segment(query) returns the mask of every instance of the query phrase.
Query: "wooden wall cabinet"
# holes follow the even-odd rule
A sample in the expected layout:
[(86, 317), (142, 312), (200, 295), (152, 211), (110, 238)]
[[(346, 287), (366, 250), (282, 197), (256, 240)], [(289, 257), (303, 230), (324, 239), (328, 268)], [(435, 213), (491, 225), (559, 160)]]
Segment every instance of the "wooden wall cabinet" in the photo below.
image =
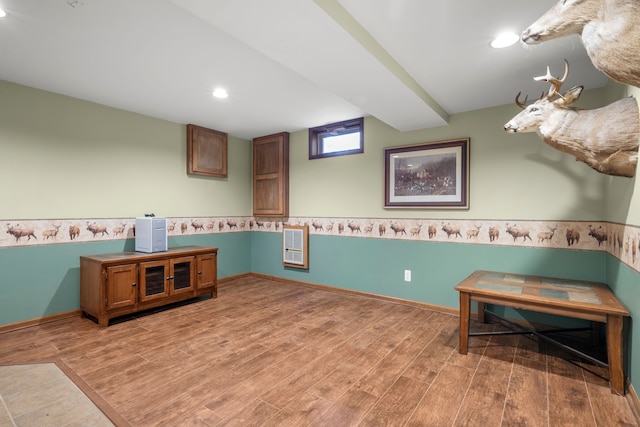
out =
[(285, 132), (253, 139), (253, 216), (288, 217), (289, 211), (289, 134)]
[(195, 246), (173, 247), (166, 252), (149, 254), (137, 252), (123, 252), (85, 256), (80, 257), (80, 303), (82, 314), (95, 318), (101, 327), (108, 326), (109, 319), (209, 293), (213, 298), (217, 298), (217, 248)]
[(187, 173), (192, 174), (226, 178), (228, 175), (228, 135), (225, 133), (191, 124), (187, 124)]

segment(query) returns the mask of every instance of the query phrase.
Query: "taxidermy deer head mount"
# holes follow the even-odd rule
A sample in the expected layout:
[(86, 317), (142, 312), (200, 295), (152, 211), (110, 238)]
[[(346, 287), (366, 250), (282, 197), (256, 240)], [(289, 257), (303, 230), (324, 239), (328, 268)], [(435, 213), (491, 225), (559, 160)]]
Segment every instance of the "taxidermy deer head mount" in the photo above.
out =
[(550, 9), (520, 35), (525, 44), (535, 44), (573, 34), (580, 35), (587, 52), (594, 66), (618, 82), (640, 87), (640, 50), (638, 45), (640, 38), (640, 2), (636, 0), (561, 0)]
[(592, 110), (581, 110), (569, 107), (580, 97), (583, 87), (577, 86), (561, 94), (560, 89), (568, 76), (569, 64), (565, 59), (565, 72), (563, 78), (556, 78), (551, 75), (548, 66), (546, 75), (533, 78), (537, 81), (547, 81), (551, 86), (548, 93), (532, 104), (526, 105), (527, 97), (522, 103), (518, 92), (515, 103), (524, 109), (504, 125), (504, 130), (511, 133), (535, 131), (547, 144), (561, 151), (575, 156), (577, 161), (584, 162), (592, 168), (602, 173), (615, 176), (634, 177), (636, 169), (640, 131), (640, 122), (638, 105), (635, 98), (625, 98), (601, 108)]

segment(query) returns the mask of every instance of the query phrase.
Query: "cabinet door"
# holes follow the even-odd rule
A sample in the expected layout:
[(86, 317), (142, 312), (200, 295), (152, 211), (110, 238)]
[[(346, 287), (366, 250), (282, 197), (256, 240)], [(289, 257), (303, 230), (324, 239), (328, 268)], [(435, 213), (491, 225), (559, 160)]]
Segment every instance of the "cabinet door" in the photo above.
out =
[(140, 301), (142, 302), (165, 297), (169, 295), (169, 288), (167, 284), (169, 275), (169, 262), (164, 260), (158, 261), (145, 262), (140, 264)]
[(273, 216), (284, 217), (288, 216), (289, 200), (289, 134), (285, 132), (253, 139), (253, 216)]
[(135, 264), (130, 265), (125, 265), (121, 266), (107, 267), (106, 272), (106, 291), (105, 300), (106, 309), (109, 310), (135, 305), (136, 301), (137, 283), (137, 269)]
[(211, 287), (215, 287), (217, 283), (217, 254), (201, 255), (197, 257), (197, 285), (198, 289)]
[(187, 172), (190, 174), (195, 174), (226, 178), (228, 175), (227, 169), (228, 157), (228, 137), (226, 133), (189, 124), (187, 127)]
[(195, 265), (194, 262), (194, 257), (184, 257), (170, 260), (170, 273), (168, 283), (169, 281), (170, 293), (171, 295), (193, 291), (195, 287), (193, 278)]

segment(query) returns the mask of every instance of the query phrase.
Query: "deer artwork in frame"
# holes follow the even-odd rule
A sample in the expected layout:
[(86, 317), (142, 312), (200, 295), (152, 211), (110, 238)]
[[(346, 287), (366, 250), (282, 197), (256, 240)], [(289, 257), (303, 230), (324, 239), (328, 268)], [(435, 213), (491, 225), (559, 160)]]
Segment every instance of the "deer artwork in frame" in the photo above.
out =
[(611, 78), (621, 83), (640, 87), (640, 49), (638, 44), (640, 40), (640, 2), (636, 0), (561, 0), (521, 33), (521, 39), (526, 45), (538, 44), (548, 40), (576, 34), (580, 35), (586, 50), (594, 66)]
[(548, 82), (551, 86), (549, 92), (540, 99), (528, 105), (520, 100), (520, 92), (516, 97), (516, 102), (523, 110), (504, 125), (504, 130), (511, 133), (535, 132), (550, 146), (560, 151), (573, 155), (579, 161), (604, 174), (615, 176), (633, 177), (636, 171), (640, 130), (639, 108), (635, 98), (624, 98), (599, 109), (585, 110), (570, 107), (580, 96), (583, 86), (576, 86), (563, 93), (559, 90), (569, 74), (569, 64), (565, 59), (565, 72), (563, 78), (556, 78), (552, 76), (548, 67), (546, 75), (534, 78), (534, 80)]

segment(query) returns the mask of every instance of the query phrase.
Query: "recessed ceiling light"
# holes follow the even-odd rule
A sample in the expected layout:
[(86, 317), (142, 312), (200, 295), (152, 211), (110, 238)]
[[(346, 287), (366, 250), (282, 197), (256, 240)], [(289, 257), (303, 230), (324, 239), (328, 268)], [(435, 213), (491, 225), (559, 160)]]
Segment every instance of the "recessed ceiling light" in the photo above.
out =
[(4, 17), (6, 16), (6, 12), (1, 8), (0, 9), (0, 18)]
[(512, 32), (506, 32), (497, 36), (491, 43), (491, 47), (496, 48), (504, 48), (510, 46), (514, 44), (519, 41), (520, 36)]
[(213, 96), (220, 99), (223, 99), (228, 97), (228, 92), (223, 88), (216, 88), (213, 92)]

